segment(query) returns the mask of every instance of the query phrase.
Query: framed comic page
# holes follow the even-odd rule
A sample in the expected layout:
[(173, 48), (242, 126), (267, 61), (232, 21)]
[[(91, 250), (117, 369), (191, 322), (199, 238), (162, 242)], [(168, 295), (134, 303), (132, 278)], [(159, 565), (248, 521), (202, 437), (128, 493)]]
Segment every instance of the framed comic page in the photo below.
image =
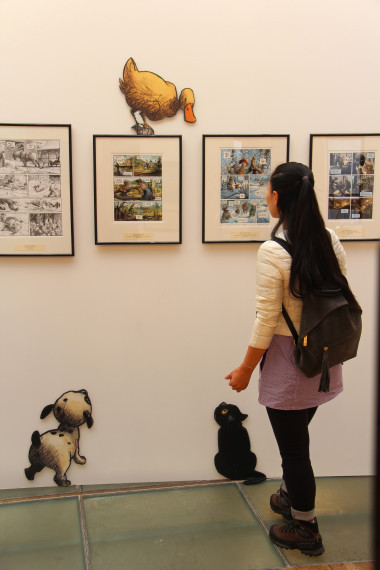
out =
[(181, 136), (165, 136), (93, 135), (94, 166), (95, 214), (95, 241), (96, 245), (113, 244), (181, 244), (181, 170), (182, 140)]
[(71, 125), (0, 124), (0, 256), (74, 256), (72, 197), (71, 146)]
[(270, 215), (265, 198), (270, 174), (277, 165), (289, 161), (289, 135), (203, 135), (203, 218), (202, 243), (249, 242), (261, 242), (269, 239), (274, 222)]
[(321, 212), (327, 226), (335, 230), (340, 239), (348, 241), (367, 240), (380, 240), (380, 134), (310, 134), (310, 166), (315, 176), (315, 188)]

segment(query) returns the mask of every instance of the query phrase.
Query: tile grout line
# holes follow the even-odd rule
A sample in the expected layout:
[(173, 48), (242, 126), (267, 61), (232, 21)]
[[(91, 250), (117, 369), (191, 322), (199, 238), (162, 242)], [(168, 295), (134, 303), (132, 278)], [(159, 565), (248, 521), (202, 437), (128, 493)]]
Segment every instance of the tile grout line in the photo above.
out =
[(218, 485), (228, 485), (235, 484), (230, 480), (226, 480), (222, 480), (199, 481), (180, 483), (145, 485), (137, 487), (126, 487), (107, 489), (91, 490), (85, 491), (81, 490), (81, 486), (75, 486), (76, 491), (61, 494), (39, 495), (33, 496), (17, 497), (4, 499), (0, 499), (0, 506), (3, 504), (11, 504), (38, 501), (73, 498), (78, 497), (101, 496), (149, 491), (159, 491), (173, 489), (180, 489), (194, 487), (198, 487)]
[(78, 496), (79, 515), (82, 540), (86, 570), (91, 570), (91, 563), (89, 547), (88, 540), (88, 536), (85, 518), (83, 503), (83, 496)]
[[(243, 487), (241, 483), (237, 482), (236, 485), (242, 497), (246, 503), (249, 508), (257, 519), (262, 527), (263, 527), (269, 538), (269, 530), (264, 520), (259, 512), (256, 508)], [(281, 549), (271, 542), (271, 544), (280, 557), (283, 562), (288, 569), (291, 565), (283, 553)]]

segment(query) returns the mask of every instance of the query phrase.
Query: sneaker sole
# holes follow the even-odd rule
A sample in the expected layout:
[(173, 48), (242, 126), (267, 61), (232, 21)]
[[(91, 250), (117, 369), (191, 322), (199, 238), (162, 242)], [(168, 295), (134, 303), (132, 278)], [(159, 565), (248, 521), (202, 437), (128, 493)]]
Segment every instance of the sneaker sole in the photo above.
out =
[(304, 554), (310, 556), (318, 556), (322, 555), (325, 551), (325, 550), (322, 544), (317, 548), (311, 549), (310, 550), (307, 546), (303, 546), (303, 547), (299, 545), (283, 543), (280, 540), (273, 538), (270, 534), (269, 537), (273, 544), (282, 548), (291, 550), (296, 549), (300, 550), (302, 554)]

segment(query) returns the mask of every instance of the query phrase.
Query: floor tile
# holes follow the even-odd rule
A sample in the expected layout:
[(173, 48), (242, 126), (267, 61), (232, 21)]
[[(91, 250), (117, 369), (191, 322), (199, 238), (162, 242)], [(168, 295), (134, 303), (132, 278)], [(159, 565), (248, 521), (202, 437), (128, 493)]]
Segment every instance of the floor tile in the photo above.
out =
[(81, 488), (82, 491), (103, 491), (101, 490), (109, 491), (122, 489), (126, 489), (142, 487), (151, 487), (163, 485), (167, 485), (168, 483), (126, 483), (122, 484), (110, 484), (102, 485), (98, 484), (90, 485), (82, 485)]
[(83, 570), (85, 566), (83, 560), (78, 504), (76, 499), (67, 498), (54, 500), (35, 501), (26, 503), (1, 504), (0, 509), (0, 570), (68, 570)]
[(278, 568), (283, 566), (282, 560), (271, 544), (266, 534), (243, 500), (236, 486), (232, 485), (197, 487), (180, 489), (145, 491), (105, 497), (90, 497), (83, 500), (90, 550), (92, 570), (120, 570), (128, 560), (128, 570), (232, 570), (252, 570), (256, 568)]
[(13, 489), (0, 489), (0, 500), (5, 500), (15, 498), (42, 497), (53, 495), (61, 495), (73, 493), (77, 492), (79, 488), (75, 486), (63, 487), (55, 486), (53, 487), (36, 487)]
[[(325, 553), (317, 558), (314, 563), (322, 564), (335, 563), (347, 561), (362, 561), (373, 560), (373, 554), (371, 542), (372, 536), (372, 515), (371, 510), (373, 478), (369, 477), (335, 477), (317, 479), (317, 490), (316, 507), (319, 526), (325, 548)], [(269, 496), (279, 488), (280, 481), (267, 481), (259, 485), (253, 486), (244, 486), (245, 491), (260, 513), (268, 528), (273, 524), (278, 524), (282, 519), (271, 510), (269, 504)], [(291, 565), (299, 565), (306, 564), (309, 559), (296, 550), (286, 550), (281, 550)]]

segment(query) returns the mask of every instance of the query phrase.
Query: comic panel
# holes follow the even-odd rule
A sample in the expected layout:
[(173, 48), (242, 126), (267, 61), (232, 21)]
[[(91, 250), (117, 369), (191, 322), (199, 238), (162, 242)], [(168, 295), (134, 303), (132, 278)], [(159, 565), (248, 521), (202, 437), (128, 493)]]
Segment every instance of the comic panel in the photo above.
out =
[(256, 175), (249, 175), (249, 194), (250, 198), (258, 198), (265, 199), (265, 197), (267, 190), (269, 179), (269, 175), (262, 175), (264, 176)]
[(223, 177), (229, 174), (265, 174), (269, 175), (271, 170), (271, 153), (270, 149), (221, 149), (221, 173)]
[(265, 200), (257, 200), (257, 223), (269, 223), (270, 221), (270, 215), (267, 204)]
[(20, 210), (20, 204), (23, 200), (16, 200), (13, 198), (6, 198), (0, 197), (0, 212), (16, 212)]
[(269, 212), (265, 200), (221, 200), (221, 210), (220, 219), (221, 223), (268, 223), (270, 219)]
[(351, 200), (351, 219), (372, 219), (373, 215), (373, 198), (356, 198)]
[(30, 174), (28, 181), (28, 197), (53, 197), (57, 198), (61, 196), (61, 181), (60, 176), (47, 174), (45, 175), (40, 175)]
[(28, 179), (27, 175), (17, 174), (13, 172), (7, 173), (0, 173), (0, 197), (7, 197), (16, 199), (19, 198), (26, 197), (28, 192)]
[(335, 175), (352, 174), (353, 162), (353, 152), (338, 152), (336, 153), (330, 153), (330, 174)]
[(234, 198), (239, 199), (248, 199), (249, 195), (249, 175), (231, 175), (227, 176), (221, 176), (221, 199), (229, 199)]
[(114, 177), (114, 200), (125, 201), (136, 201), (140, 200), (145, 201), (153, 201), (162, 200), (162, 178), (122, 178)]
[(8, 140), (6, 141), (0, 141), (0, 170), (7, 169), (16, 172), (35, 172), (60, 173), (60, 141), (56, 140)]
[(353, 174), (375, 174), (375, 152), (362, 152), (360, 153), (354, 153), (353, 164)]
[(25, 211), (33, 213), (38, 212), (60, 212), (62, 209), (62, 204), (60, 199), (50, 198), (32, 198), (28, 199), (19, 201), (19, 207), (21, 211)]
[(162, 202), (124, 202), (114, 201), (114, 217), (115, 221), (162, 221)]
[(113, 175), (118, 177), (125, 176), (133, 176), (133, 155), (127, 155), (121, 154), (123, 155), (113, 155)]
[(351, 200), (343, 198), (333, 198), (329, 197), (328, 216), (329, 219), (350, 219), (351, 211)]
[(37, 213), (35, 214), (30, 214), (30, 236), (62, 236), (62, 213)]
[(340, 197), (350, 197), (351, 195), (353, 179), (353, 176), (349, 175), (329, 175), (329, 196), (337, 198)]
[(374, 185), (374, 176), (372, 175), (360, 175), (357, 177), (358, 192), (361, 197), (373, 197)]
[(44, 211), (51, 212), (61, 211), (62, 205), (60, 199), (36, 198), (30, 198), (16, 200), (12, 198), (4, 198), (0, 197), (0, 211), (24, 213)]
[(25, 236), (29, 235), (29, 224), (28, 215), (24, 214), (17, 213), (11, 212), (11, 213), (0, 211), (0, 237), (19, 236)]
[(136, 176), (162, 176), (162, 155), (135, 155), (133, 163), (133, 174)]
[(247, 223), (249, 218), (249, 213), (242, 211), (242, 206), (240, 200), (221, 200), (221, 223)]

